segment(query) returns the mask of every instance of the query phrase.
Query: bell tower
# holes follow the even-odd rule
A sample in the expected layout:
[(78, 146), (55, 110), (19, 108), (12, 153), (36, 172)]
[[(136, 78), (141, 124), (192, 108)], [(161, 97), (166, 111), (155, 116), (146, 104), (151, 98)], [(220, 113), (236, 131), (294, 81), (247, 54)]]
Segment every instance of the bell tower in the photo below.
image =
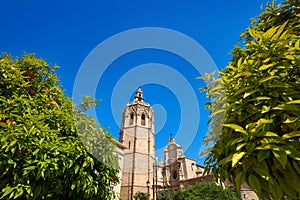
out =
[(143, 93), (140, 87), (139, 87), (132, 102), (128, 103), (124, 109), (122, 117), (122, 122), (120, 136), (120, 142), (129, 148), (123, 150), (125, 151), (123, 167), (120, 199), (125, 200), (134, 200), (134, 195), (138, 192), (142, 192), (150, 195), (150, 199), (153, 199), (152, 187), (153, 173), (153, 165), (155, 161), (154, 120), (154, 114), (150, 104), (144, 102)]

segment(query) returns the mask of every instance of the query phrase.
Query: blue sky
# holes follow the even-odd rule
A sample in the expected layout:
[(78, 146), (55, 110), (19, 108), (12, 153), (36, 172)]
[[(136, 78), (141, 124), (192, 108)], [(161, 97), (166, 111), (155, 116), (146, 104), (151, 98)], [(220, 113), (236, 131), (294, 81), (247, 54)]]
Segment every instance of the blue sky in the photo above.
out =
[[(74, 84), (79, 76), (84, 76), (84, 81), (78, 82), (81, 88), (79, 94), (85, 95), (85, 89), (96, 88), (94, 96), (103, 101), (96, 110), (97, 118), (103, 126), (110, 127), (109, 132), (118, 137), (121, 114), (126, 102), (131, 101), (136, 88), (141, 85), (144, 95), (145, 101), (154, 106), (156, 126), (156, 144), (158, 156), (162, 156), (162, 148), (166, 145), (171, 132), (177, 142), (183, 146), (186, 155), (195, 159), (199, 164), (203, 164), (203, 158), (197, 157), (202, 148), (202, 139), (207, 131), (208, 111), (204, 110), (205, 94), (199, 92), (198, 88), (203, 87), (204, 83), (196, 79), (200, 72), (212, 71), (212, 66), (205, 66), (205, 59), (213, 61), (216, 69), (223, 69), (232, 58), (229, 53), (238, 42), (239, 35), (250, 23), (250, 19), (258, 15), (261, 11), (260, 6), (266, 4), (267, 0), (256, 1), (244, 0), (220, 1), (204, 1), (200, 0), (182, 1), (177, 0), (169, 1), (161, 1), (155, 0), (149, 1), (139, 0), (117, 1), (113, 0), (109, 1), (96, 0), (86, 1), (39, 1), (35, 0), (21, 1), (12, 0), (1, 2), (1, 14), (0, 51), (9, 53), (15, 56), (21, 56), (23, 52), (30, 53), (34, 52), (39, 57), (46, 59), (49, 63), (61, 66), (57, 71), (67, 95), (74, 96)], [(199, 59), (200, 66), (195, 66), (184, 56), (178, 52), (188, 43), (193, 40), (203, 48), (204, 55), (192, 55), (193, 59)], [(105, 71), (100, 75), (92, 72), (99, 66), (90, 66), (84, 74), (80, 74), (82, 68), (86, 67), (84, 61), (88, 62), (91, 56), (97, 56), (97, 62), (103, 63), (107, 58), (115, 54), (114, 59), (105, 66)], [(125, 45), (129, 46), (139, 42), (144, 37), (154, 43), (153, 48), (143, 46), (121, 54), (115, 53)], [(112, 43), (113, 39), (120, 36), (124, 40), (129, 39), (124, 33), (133, 34), (131, 40)], [(155, 44), (160, 45), (162, 41), (170, 41), (164, 48), (156, 48)], [(105, 42), (110, 43), (102, 53), (96, 49), (102, 48)], [(90, 82), (95, 74), (99, 80), (95, 85)], [(177, 53), (168, 51), (169, 46), (178, 49)], [(168, 33), (165, 37), (155, 32), (161, 31)], [(145, 29), (147, 33), (143, 35), (138, 31)], [(184, 37), (177, 40), (176, 33)], [(154, 32), (149, 31), (150, 26)]]

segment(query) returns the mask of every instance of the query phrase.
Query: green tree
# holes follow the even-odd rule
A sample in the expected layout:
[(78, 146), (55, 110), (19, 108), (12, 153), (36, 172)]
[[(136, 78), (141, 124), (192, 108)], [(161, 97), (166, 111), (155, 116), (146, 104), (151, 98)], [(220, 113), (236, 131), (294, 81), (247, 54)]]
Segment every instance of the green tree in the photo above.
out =
[(149, 199), (149, 195), (146, 193), (142, 192), (138, 192), (134, 195), (134, 199), (137, 200), (148, 200)]
[(238, 198), (237, 193), (230, 189), (224, 189), (220, 186), (219, 186), (214, 183), (208, 183), (202, 182), (190, 187), (189, 187), (183, 192), (184, 194), (184, 200), (199, 200), (197, 199), (206, 200), (232, 200), (238, 200), (241, 198)]
[(197, 184), (189, 187), (185, 190), (179, 190), (175, 192), (172, 192), (168, 190), (164, 190), (159, 192), (157, 196), (157, 200), (200, 200), (198, 199), (205, 200), (238, 200), (241, 198), (238, 198), (237, 193), (230, 189), (224, 189), (220, 186), (219, 186), (214, 183), (211, 183), (201, 182)]
[[(0, 149), (0, 199), (109, 199), (114, 196), (114, 192), (109, 190), (109, 185), (118, 182), (117, 174), (119, 169), (103, 164), (98, 158), (104, 157), (112, 162), (116, 159), (112, 152), (113, 148), (111, 146), (106, 149), (106, 153), (90, 151), (89, 146), (97, 147), (105, 139), (110, 137), (92, 118), (85, 115), (82, 110), (78, 110), (68, 97), (64, 94), (55, 71), (56, 66), (51, 66), (42, 59), (38, 59), (32, 54), (26, 54), (20, 59), (15, 59), (5, 53), (0, 59)], [(90, 137), (86, 137), (85, 129), (89, 131)], [(82, 138), (89, 138), (85, 142)], [(82, 103), (86, 104), (87, 100)], [(88, 107), (80, 106), (87, 109)]]
[(168, 190), (162, 190), (158, 192), (157, 195), (157, 200), (174, 200), (175, 196), (175, 195), (172, 191)]
[[(242, 46), (236, 46), (232, 52), (233, 56), (228, 66), (220, 72), (220, 78), (214, 79), (209, 75), (201, 78), (207, 81), (211, 81), (212, 85), (202, 88), (213, 101), (207, 104), (211, 117), (210, 124), (212, 128), (208, 140), (214, 139), (214, 144), (206, 160), (207, 171), (211, 171), (222, 180), (228, 179), (234, 183), (238, 192), (243, 181), (248, 183), (261, 199), (300, 199), (300, 193), (300, 114), (300, 2), (296, 0), (288, 0), (278, 5), (273, 3), (266, 6), (266, 10), (253, 20), (250, 26), (241, 36)], [(220, 130), (222, 134), (212, 135)], [(218, 106), (216, 110), (214, 104)]]

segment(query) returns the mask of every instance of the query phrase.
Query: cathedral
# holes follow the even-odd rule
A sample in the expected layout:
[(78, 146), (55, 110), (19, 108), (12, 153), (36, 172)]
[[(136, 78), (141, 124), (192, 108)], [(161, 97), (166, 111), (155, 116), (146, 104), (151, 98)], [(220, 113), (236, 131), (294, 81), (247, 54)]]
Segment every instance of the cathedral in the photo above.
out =
[[(149, 103), (144, 102), (143, 93), (140, 87), (139, 87), (133, 100), (125, 106), (122, 116), (122, 121), (119, 141), (114, 141), (117, 145), (115, 152), (119, 158), (120, 172), (119, 176), (121, 179), (120, 184), (112, 186), (110, 187), (120, 195), (115, 199), (124, 200), (134, 200), (134, 195), (139, 192), (147, 193), (151, 199), (156, 199), (158, 191), (167, 189), (175, 191), (179, 189), (184, 189), (199, 182), (214, 182), (213, 176), (209, 175), (203, 176), (204, 168), (203, 166), (198, 165), (194, 159), (186, 157), (181, 146), (175, 142), (171, 135), (168, 141), (168, 145), (164, 149), (164, 161), (157, 162), (158, 160), (155, 156), (155, 140), (154, 117), (154, 113)], [(248, 197), (250, 193), (247, 191), (243, 194), (242, 199), (250, 199)]]
[(125, 200), (131, 200), (137, 192), (142, 192), (150, 194), (150, 181), (153, 177), (153, 167), (155, 160), (155, 143), (154, 120), (154, 114), (150, 105), (144, 102), (143, 94), (140, 87), (136, 92), (133, 102), (127, 104), (123, 112), (120, 136), (120, 143), (127, 147), (124, 151), (124, 157), (122, 174), (120, 195), (120, 199)]

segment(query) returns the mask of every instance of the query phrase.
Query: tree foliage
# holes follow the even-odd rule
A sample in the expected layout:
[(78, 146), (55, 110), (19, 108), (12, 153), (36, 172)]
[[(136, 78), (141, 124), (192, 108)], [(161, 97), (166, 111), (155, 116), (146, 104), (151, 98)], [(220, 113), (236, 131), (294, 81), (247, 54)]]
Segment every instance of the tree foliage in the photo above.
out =
[(206, 200), (215, 200), (219, 199), (226, 200), (237, 200), (241, 199), (237, 196), (237, 193), (230, 189), (224, 189), (220, 186), (219, 186), (214, 183), (211, 183), (201, 182), (193, 186), (188, 187), (186, 190), (179, 190), (175, 192), (172, 192), (168, 190), (163, 190), (159, 192), (157, 196), (157, 200), (199, 200), (197, 199)]
[(162, 190), (158, 192), (157, 195), (157, 200), (174, 200), (175, 198), (176, 193), (169, 190)]
[[(110, 184), (118, 182), (117, 174), (119, 169), (101, 163), (97, 158), (98, 155), (86, 148), (86, 144), (91, 144), (91, 140), (98, 144), (109, 136), (95, 121), (76, 108), (68, 97), (64, 94), (55, 71), (56, 66), (51, 66), (42, 59), (38, 59), (32, 54), (26, 54), (21, 58), (15, 59), (5, 53), (0, 59), (0, 149), (0, 199), (100, 199), (110, 199), (114, 194), (109, 188)], [(85, 132), (80, 130), (84, 127), (89, 127), (90, 141), (83, 143), (82, 136)], [(111, 160), (115, 160), (110, 146), (101, 156)]]
[[(220, 78), (214, 80), (208, 75), (202, 78), (207, 81), (213, 81), (212, 85), (203, 88), (209, 98), (214, 100), (208, 104), (211, 118), (210, 123), (213, 128), (222, 123), (220, 135), (209, 136), (208, 140), (215, 139), (215, 143), (206, 160), (207, 171), (211, 170), (223, 180), (228, 179), (234, 183), (238, 192), (243, 181), (248, 183), (261, 199), (300, 199), (300, 105), (300, 2), (296, 0), (288, 0), (278, 5), (273, 3), (266, 6), (266, 10), (261, 13), (257, 18), (252, 20), (250, 27), (241, 35), (242, 46), (236, 46), (232, 52), (233, 56), (228, 66), (220, 72)], [(212, 106), (221, 102), (227, 102), (217, 109)], [(224, 115), (223, 121), (219, 121), (221, 115)], [(225, 95), (220, 96), (220, 92)]]
[(149, 199), (149, 195), (146, 193), (142, 192), (138, 192), (134, 195), (134, 199), (137, 200), (148, 200)]

